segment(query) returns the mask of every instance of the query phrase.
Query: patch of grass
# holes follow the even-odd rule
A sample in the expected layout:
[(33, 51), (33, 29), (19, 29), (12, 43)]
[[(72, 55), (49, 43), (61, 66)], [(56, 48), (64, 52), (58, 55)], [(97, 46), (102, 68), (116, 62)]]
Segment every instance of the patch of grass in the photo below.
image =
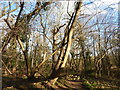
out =
[(82, 85), (85, 87), (83, 88), (92, 89), (94, 88), (92, 84), (86, 79), (83, 79), (84, 81)]
[(90, 89), (94, 90), (98, 89), (97, 90), (110, 89), (110, 90), (113, 89), (120, 89), (120, 87), (119, 87), (115, 85), (109, 83), (111, 82), (102, 81), (102, 82), (98, 80), (95, 81), (87, 79), (82, 79), (84, 80), (83, 83), (84, 88), (86, 88), (92, 90)]

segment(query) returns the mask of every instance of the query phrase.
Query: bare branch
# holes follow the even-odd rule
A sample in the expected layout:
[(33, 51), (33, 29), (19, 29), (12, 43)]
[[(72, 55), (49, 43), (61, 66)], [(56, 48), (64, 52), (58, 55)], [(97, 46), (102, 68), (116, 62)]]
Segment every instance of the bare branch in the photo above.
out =
[(15, 23), (15, 28), (17, 26), (19, 19), (24, 7), (24, 2), (21, 2), (20, 8), (21, 7), (18, 15)]

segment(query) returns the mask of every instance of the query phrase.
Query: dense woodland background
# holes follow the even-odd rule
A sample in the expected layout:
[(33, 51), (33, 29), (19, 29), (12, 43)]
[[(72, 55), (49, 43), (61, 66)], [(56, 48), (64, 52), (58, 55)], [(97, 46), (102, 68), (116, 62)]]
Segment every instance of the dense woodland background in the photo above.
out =
[(0, 30), (1, 42), (0, 49), (2, 53), (2, 59), (1, 57), (2, 67), (3, 89), (7, 90), (7, 88), (11, 88), (17, 90), (22, 89), (28, 90), (31, 88), (40, 90), (40, 88), (47, 89), (63, 89), (67, 88), (71, 90), (73, 89), (78, 90), (98, 89), (99, 88), (104, 89), (108, 88), (110, 89), (114, 88), (115, 90), (120, 88), (120, 40), (118, 24), (118, 7), (117, 9), (118, 3), (105, 4), (108, 2), (97, 1), (99, 0), (89, 1), (84, 0), (79, 2), (71, 1), (43, 2), (0, 2), (0, 9), (1, 7), (0, 16)]

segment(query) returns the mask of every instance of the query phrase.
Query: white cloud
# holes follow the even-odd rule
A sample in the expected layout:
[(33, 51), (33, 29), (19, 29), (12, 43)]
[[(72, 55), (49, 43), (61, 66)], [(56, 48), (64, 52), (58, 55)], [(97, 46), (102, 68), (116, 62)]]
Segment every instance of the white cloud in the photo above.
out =
[(114, 10), (118, 9), (118, 4), (116, 4), (120, 1), (118, 0), (95, 0), (95, 2), (93, 2), (97, 5), (100, 5), (101, 3), (101, 6), (106, 6), (106, 7), (110, 5), (110, 7), (116, 9)]
[(109, 5), (110, 4), (118, 3), (120, 1), (118, 0), (95, 0), (98, 1), (104, 2)]
[[(84, 14), (97, 14), (95, 13), (104, 14), (105, 14), (109, 11), (98, 9), (84, 9), (82, 8)], [(101, 13), (99, 13), (99, 12), (100, 12)]]
[(62, 9), (65, 13), (67, 10), (68, 3), (69, 3), (69, 8), (68, 6), (69, 9), (68, 10), (71, 11), (72, 11), (74, 7), (74, 2), (76, 1), (63, 1), (61, 2), (62, 4), (63, 9)]
[(86, 14), (94, 14), (98, 12), (102, 12), (99, 14), (104, 14), (108, 13), (108, 11), (104, 9), (108, 8), (108, 6), (115, 11), (118, 11), (118, 4), (116, 4), (120, 1), (118, 0), (88, 0), (90, 1), (86, 0), (83, 2), (85, 3), (94, 2), (90, 4), (89, 4), (82, 8), (83, 12)]

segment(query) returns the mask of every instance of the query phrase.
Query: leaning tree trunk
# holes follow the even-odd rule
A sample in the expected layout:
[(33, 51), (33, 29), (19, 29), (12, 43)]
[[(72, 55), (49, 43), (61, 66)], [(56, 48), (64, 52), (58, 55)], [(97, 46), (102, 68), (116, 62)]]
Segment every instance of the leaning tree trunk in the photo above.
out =
[(76, 25), (76, 21), (78, 17), (78, 15), (80, 11), (80, 9), (82, 2), (77, 2), (76, 4), (75, 11), (72, 16), (71, 19), (70, 23), (71, 21), (71, 25), (69, 29), (68, 30), (68, 35), (67, 33), (65, 37), (64, 38), (64, 40), (67, 36), (67, 43), (65, 51), (64, 52), (64, 48), (62, 48), (61, 53), (59, 54), (61, 54), (58, 59), (58, 61), (50, 77), (51, 77), (51, 80), (50, 80), (52, 84), (54, 84), (60, 75), (60, 74), (63, 70), (63, 69), (65, 66), (68, 59), (68, 55), (71, 47), (72, 41), (72, 37), (75, 25)]
[[(54, 27), (53, 34), (53, 43), (52, 48), (53, 54), (57, 48), (57, 31)], [(52, 70), (54, 68), (55, 64), (57, 61), (57, 53), (53, 55), (52, 58), (52, 62), (53, 60), (52, 65)]]

